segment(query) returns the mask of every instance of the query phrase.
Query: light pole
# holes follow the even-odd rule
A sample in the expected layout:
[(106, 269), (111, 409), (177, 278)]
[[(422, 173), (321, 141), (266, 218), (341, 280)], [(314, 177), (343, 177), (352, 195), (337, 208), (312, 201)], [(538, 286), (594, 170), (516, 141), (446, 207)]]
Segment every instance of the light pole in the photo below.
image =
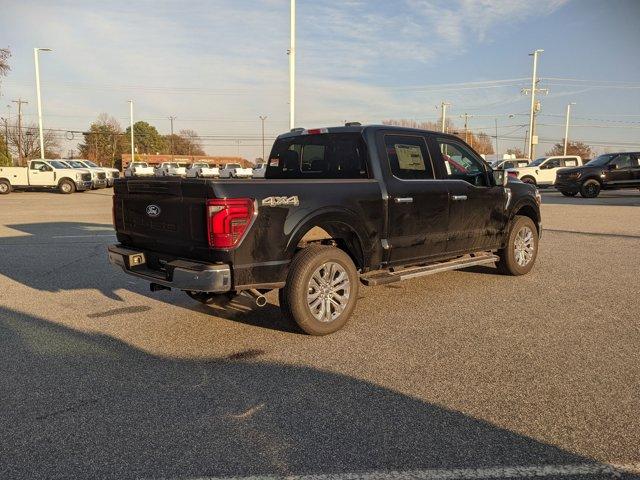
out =
[[(499, 162), (500, 160), (499, 156), (498, 137), (498, 118), (496, 117), (494, 118), (495, 124), (495, 139), (496, 139), (495, 143), (496, 147), (496, 161)], [(508, 118), (514, 118), (515, 114), (508, 114)]]
[(172, 163), (174, 160), (174, 131), (173, 124), (174, 120), (178, 117), (173, 116), (169, 116), (168, 119), (170, 120), (171, 124), (171, 155)]
[(290, 97), (289, 101), (290, 107), (289, 118), (290, 116), (290, 129), (295, 128), (295, 76), (296, 32), (296, 0), (290, 0), (290, 47), (288, 52), (289, 56), (289, 63)]
[(34, 50), (34, 55), (35, 69), (36, 79), (37, 101), (38, 112), (39, 132), (40, 153), (40, 157), (43, 161), (45, 157), (44, 147), (43, 126), (42, 110), (41, 93), (40, 83), (39, 64), (39, 51), (53, 51), (49, 48), (40, 48), (36, 47)]
[(134, 156), (134, 128), (133, 107), (133, 100), (129, 100), (130, 108), (130, 130), (131, 152), (131, 163), (133, 163), (135, 159)]
[(265, 162), (265, 121), (267, 118), (267, 116), (261, 116), (263, 115), (259, 116), (262, 124), (262, 161)]
[(533, 56), (533, 68), (532, 79), (531, 94), (530, 117), (529, 125), (528, 144), (528, 158), (532, 160), (533, 148), (533, 127), (534, 119), (535, 101), (535, 97), (537, 78), (537, 65), (538, 55), (545, 50), (537, 49), (532, 53), (528, 55)]
[(571, 106), (576, 104), (574, 103), (576, 102), (572, 102), (568, 104), (567, 103), (566, 120), (565, 131), (564, 144), (564, 148), (563, 155), (565, 156), (567, 155), (568, 141), (569, 126)]
[(443, 101), (441, 103), (441, 130), (444, 134), (445, 132), (446, 110), (447, 106), (451, 105), (450, 104)]

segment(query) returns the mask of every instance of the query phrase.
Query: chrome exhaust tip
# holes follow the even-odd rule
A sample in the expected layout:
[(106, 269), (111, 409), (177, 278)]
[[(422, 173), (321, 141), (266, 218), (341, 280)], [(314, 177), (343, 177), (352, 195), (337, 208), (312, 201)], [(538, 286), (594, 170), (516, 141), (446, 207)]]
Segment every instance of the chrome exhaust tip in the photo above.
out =
[(251, 290), (246, 290), (245, 293), (249, 296), (254, 299), (256, 306), (260, 307), (264, 307), (267, 303), (267, 301), (266, 297), (257, 290), (253, 289), (249, 289)]

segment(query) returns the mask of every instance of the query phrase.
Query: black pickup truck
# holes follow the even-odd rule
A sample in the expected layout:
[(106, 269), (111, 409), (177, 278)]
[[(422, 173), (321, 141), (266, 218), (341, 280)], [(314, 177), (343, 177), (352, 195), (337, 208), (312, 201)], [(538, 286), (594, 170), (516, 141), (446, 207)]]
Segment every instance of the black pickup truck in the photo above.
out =
[(265, 179), (227, 180), (188, 178), (119, 179), (114, 183), (113, 216), (119, 244), (108, 247), (109, 261), (130, 274), (150, 281), (152, 290), (175, 288), (204, 303), (241, 293), (255, 297), (256, 305), (265, 305), (264, 293), (278, 288), (282, 313), (295, 321), (306, 333), (320, 335), (334, 332), (345, 324), (355, 307), (359, 284), (378, 285), (469, 266), (496, 263), (500, 272), (516, 275), (527, 274), (535, 262), (541, 230), (540, 197), (535, 187), (506, 177), (502, 171), (493, 172), (467, 144), (455, 136), (430, 131), (386, 126), (362, 126), (358, 124), (335, 128), (295, 129), (278, 137), (268, 158)]

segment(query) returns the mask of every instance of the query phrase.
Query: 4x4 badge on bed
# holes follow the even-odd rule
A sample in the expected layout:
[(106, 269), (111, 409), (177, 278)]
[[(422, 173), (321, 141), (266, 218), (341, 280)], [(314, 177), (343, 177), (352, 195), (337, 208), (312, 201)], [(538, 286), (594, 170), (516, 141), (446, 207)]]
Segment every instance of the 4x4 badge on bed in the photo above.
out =
[(276, 207), (277, 206), (299, 206), (299, 201), (298, 196), (274, 196), (268, 197), (263, 199), (261, 203), (264, 206)]
[(146, 212), (147, 216), (154, 218), (159, 216), (161, 212), (161, 210), (159, 206), (153, 204), (146, 206)]

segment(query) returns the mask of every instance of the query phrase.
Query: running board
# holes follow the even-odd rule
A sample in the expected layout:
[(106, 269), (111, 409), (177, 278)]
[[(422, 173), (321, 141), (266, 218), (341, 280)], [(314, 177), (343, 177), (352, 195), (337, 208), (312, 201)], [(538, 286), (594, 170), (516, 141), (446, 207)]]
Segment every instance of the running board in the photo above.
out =
[(387, 284), (446, 271), (455, 270), (475, 266), (488, 264), (497, 262), (501, 258), (491, 253), (482, 252), (477, 254), (469, 255), (448, 261), (435, 263), (425, 266), (412, 267), (392, 272), (387, 271), (374, 273), (370, 275), (363, 275), (360, 279), (363, 284), (369, 286), (373, 286)]

